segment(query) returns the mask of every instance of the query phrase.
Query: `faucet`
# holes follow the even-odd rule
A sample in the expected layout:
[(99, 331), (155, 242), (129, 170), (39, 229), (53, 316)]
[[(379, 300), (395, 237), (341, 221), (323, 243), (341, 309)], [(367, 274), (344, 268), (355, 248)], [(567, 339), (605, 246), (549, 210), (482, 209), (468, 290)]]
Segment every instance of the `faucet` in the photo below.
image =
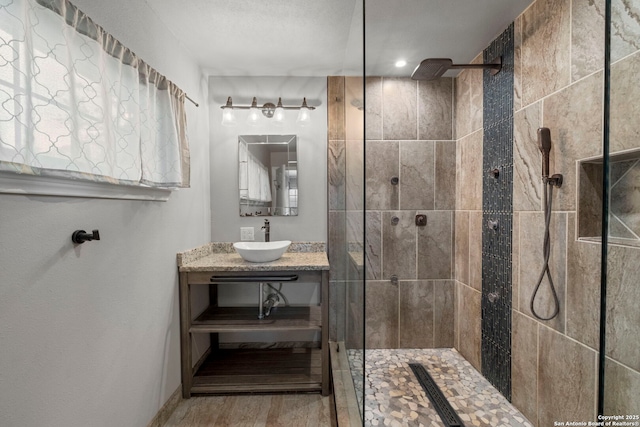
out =
[(268, 219), (265, 219), (264, 222), (264, 226), (260, 229), (264, 230), (265, 236), (265, 242), (269, 242), (270, 240), (270, 224)]

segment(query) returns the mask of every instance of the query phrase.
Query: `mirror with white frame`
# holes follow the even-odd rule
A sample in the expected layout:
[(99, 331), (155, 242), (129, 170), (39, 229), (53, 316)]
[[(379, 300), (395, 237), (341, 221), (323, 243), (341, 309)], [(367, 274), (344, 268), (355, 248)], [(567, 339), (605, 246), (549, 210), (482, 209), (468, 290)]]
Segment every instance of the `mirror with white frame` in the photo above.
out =
[(298, 216), (298, 177), (297, 154), (297, 135), (240, 135), (238, 139), (239, 193), (240, 216)]

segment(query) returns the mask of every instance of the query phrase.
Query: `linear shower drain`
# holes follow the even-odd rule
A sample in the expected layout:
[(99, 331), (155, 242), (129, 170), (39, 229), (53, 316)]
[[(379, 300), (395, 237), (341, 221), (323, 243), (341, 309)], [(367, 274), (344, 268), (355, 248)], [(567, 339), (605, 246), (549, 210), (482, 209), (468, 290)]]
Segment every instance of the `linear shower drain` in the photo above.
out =
[(446, 427), (464, 427), (463, 423), (442, 392), (423, 365), (416, 363), (409, 363), (409, 365), (429, 399)]

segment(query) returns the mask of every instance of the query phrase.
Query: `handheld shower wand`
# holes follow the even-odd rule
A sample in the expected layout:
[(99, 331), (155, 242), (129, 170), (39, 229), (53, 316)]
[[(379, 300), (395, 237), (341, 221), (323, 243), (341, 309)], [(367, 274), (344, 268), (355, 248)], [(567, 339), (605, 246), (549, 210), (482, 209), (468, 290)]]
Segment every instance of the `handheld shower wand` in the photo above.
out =
[(546, 184), (559, 187), (562, 185), (563, 176), (560, 174), (555, 174), (549, 178), (549, 171), (550, 155), (552, 144), (551, 139), (550, 128), (542, 127), (537, 130), (538, 142), (538, 146), (542, 154), (542, 177), (546, 189)]
[(549, 178), (549, 166), (551, 146), (550, 128), (540, 128), (537, 130), (538, 140), (538, 146), (542, 154), (542, 178)]
[[(560, 174), (555, 174), (549, 177), (549, 171), (550, 153), (552, 145), (550, 132), (549, 128), (538, 128), (537, 134), (538, 136), (538, 146), (542, 154), (542, 175), (544, 191), (544, 201), (545, 227), (543, 247), (543, 251), (544, 261), (542, 270), (539, 277), (530, 301), (530, 310), (535, 317), (541, 320), (550, 320), (554, 318), (559, 314), (560, 308), (560, 304), (549, 267), (550, 251), (551, 245), (549, 232), (552, 209), (552, 191), (554, 186), (559, 187), (562, 185), (563, 176)], [(540, 288), (545, 275), (547, 276), (550, 288), (554, 301), (554, 310), (549, 317), (543, 317), (538, 314), (534, 307), (535, 298)]]

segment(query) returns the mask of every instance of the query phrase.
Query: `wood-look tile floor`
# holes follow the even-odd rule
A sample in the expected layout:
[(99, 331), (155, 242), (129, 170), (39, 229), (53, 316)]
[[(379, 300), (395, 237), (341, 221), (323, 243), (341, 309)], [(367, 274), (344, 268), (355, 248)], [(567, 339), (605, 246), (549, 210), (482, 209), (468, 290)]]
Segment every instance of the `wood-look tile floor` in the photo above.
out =
[(164, 427), (207, 427), (212, 426), (229, 427), (233, 426), (242, 427), (248, 426), (257, 427), (267, 426), (298, 427), (324, 427), (335, 426), (335, 418), (331, 396), (323, 397), (319, 394), (276, 394), (268, 395), (205, 396), (182, 400)]

